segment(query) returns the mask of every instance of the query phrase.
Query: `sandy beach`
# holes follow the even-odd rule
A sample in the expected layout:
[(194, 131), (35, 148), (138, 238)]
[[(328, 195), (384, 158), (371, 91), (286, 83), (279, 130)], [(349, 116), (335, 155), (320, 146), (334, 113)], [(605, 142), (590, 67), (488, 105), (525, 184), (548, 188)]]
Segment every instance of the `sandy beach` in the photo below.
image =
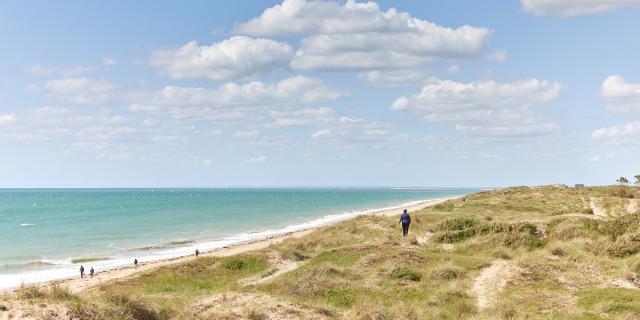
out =
[[(35, 284), (41, 288), (46, 288), (57, 285), (70, 291), (76, 293), (92, 288), (102, 283), (133, 276), (139, 273), (156, 269), (165, 266), (182, 263), (197, 258), (193, 255), (185, 256), (162, 260), (140, 263), (136, 269), (133, 265), (105, 270), (96, 270), (96, 274), (93, 278), (86, 276), (84, 278), (74, 277)], [(237, 244), (204, 252), (201, 252), (200, 256), (214, 256), (223, 257), (265, 248), (283, 241), (290, 238), (296, 238), (301, 237), (312, 232), (321, 227), (316, 227), (308, 229), (269, 237)], [(418, 202), (406, 207), (409, 212), (415, 212), (430, 206), (432, 206), (457, 197), (447, 197), (449, 198), (432, 199)], [(394, 208), (392, 209), (384, 209), (370, 213), (371, 215), (386, 216), (400, 215), (401, 208)], [(7, 290), (7, 292), (15, 291), (15, 288)]]

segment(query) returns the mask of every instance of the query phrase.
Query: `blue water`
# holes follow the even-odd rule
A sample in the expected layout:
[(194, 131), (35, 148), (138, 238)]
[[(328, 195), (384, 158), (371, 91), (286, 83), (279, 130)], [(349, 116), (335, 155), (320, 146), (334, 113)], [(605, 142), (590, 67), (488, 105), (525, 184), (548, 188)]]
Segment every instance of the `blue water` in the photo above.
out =
[(32, 189), (28, 190), (0, 190), (0, 288), (74, 275), (78, 264), (72, 261), (79, 258), (103, 258), (107, 260), (84, 263), (104, 269), (128, 263), (134, 256), (144, 261), (188, 254), (195, 248), (210, 249), (234, 243), (338, 221), (379, 208), (402, 205), (414, 201), (466, 194), (476, 191), (468, 189), (159, 189), (113, 189), (51, 190)]

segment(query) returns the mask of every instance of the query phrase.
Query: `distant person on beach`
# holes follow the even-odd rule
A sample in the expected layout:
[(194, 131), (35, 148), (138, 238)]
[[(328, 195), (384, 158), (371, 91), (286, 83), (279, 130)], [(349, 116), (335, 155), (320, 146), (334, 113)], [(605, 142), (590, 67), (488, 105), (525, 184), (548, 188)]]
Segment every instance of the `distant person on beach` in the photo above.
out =
[(95, 271), (93, 267), (91, 267), (90, 270), (90, 277), (93, 278)]
[(135, 259), (134, 260), (134, 265), (136, 269), (138, 266), (138, 262), (137, 258)]
[(403, 236), (407, 237), (406, 236), (408, 235), (409, 227), (411, 222), (411, 218), (409, 214), (407, 213), (407, 209), (404, 209), (402, 214), (401, 214), (399, 222), (402, 226)]
[(82, 279), (84, 276), (84, 272), (85, 270), (82, 264), (80, 267), (80, 274)]
[(197, 250), (196, 248), (195, 253), (196, 258), (198, 258), (199, 254), (200, 253), (198, 249)]

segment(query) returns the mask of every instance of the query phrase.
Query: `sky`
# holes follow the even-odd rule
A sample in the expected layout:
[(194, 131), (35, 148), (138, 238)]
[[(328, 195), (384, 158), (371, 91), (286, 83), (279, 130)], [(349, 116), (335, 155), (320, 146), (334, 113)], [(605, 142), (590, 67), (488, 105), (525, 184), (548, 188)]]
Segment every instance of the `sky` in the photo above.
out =
[(640, 155), (640, 0), (574, 0), (330, 1), (301, 0), (269, 1), (31, 1), (5, 0), (0, 5), (0, 188), (56, 187), (163, 187), (320, 186), (491, 187), (563, 183), (612, 184), (619, 177), (640, 174), (638, 159)]

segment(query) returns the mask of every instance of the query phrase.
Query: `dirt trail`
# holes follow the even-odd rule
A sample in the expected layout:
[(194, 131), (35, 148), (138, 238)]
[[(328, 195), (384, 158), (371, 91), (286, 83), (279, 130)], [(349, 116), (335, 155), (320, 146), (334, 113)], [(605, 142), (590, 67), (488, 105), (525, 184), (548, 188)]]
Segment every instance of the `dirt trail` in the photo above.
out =
[(504, 288), (509, 280), (517, 271), (517, 267), (508, 261), (504, 260), (495, 260), (490, 267), (485, 268), (475, 280), (472, 288), (471, 293), (477, 296), (477, 300), (476, 305), (479, 310), (485, 310), (492, 306), (495, 302), (496, 297)]
[(638, 201), (634, 199), (629, 199), (629, 203), (627, 207), (627, 211), (630, 215), (631, 214), (638, 212)]
[(300, 262), (297, 262), (282, 258), (278, 253), (274, 252), (269, 253), (269, 261), (272, 267), (271, 271), (274, 269), (276, 270), (268, 274), (261, 274), (250, 277), (242, 280), (241, 283), (244, 285), (255, 285), (267, 282), (268, 281), (279, 276), (280, 275), (293, 270), (299, 267), (304, 263)]
[(597, 204), (597, 200), (595, 198), (591, 198), (590, 201), (590, 206), (593, 212), (594, 216), (603, 218), (607, 218), (608, 216), (606, 210), (605, 210)]

